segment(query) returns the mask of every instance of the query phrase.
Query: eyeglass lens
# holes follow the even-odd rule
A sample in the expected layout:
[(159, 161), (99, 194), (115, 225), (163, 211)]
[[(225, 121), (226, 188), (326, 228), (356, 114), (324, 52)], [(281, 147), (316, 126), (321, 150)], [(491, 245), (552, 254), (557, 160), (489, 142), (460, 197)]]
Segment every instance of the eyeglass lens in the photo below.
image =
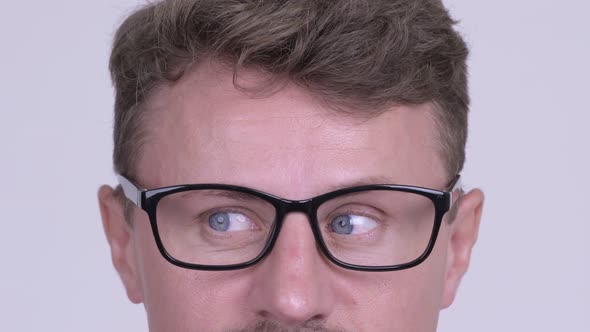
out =
[[(156, 220), (159, 236), (168, 254), (177, 260), (191, 264), (220, 266), (244, 263), (256, 258), (265, 247), (275, 226), (276, 208), (269, 202), (256, 196), (237, 191), (208, 189), (185, 191), (165, 196), (158, 203), (156, 210)], [(320, 205), (317, 211), (317, 225), (326, 248), (334, 257), (343, 262), (361, 266), (390, 266), (411, 262), (420, 256), (427, 248), (435, 221), (435, 206), (429, 198), (414, 193), (388, 190), (368, 190), (334, 197)]]

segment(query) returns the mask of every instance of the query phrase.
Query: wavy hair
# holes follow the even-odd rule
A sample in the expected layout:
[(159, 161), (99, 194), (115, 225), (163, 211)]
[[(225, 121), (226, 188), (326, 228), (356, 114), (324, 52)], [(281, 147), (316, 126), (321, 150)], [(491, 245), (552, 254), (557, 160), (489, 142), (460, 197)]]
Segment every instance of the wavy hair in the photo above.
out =
[(275, 78), (259, 89), (276, 86), (278, 79), (299, 85), (321, 100), (341, 110), (371, 115), (395, 105), (413, 105), (433, 103), (440, 139), (440, 152), (450, 177), (460, 172), (464, 164), (467, 130), (468, 96), (466, 59), (469, 52), (464, 41), (454, 28), (455, 22), (439, 0), (167, 0), (151, 3), (132, 13), (117, 30), (110, 59), (110, 71), (115, 89), (114, 164), (116, 172), (131, 175), (146, 134), (143, 127), (144, 105), (155, 88), (164, 84), (172, 84), (206, 57), (218, 59), (234, 69), (234, 86), (244, 90), (250, 90), (240, 86), (237, 78), (242, 68), (255, 68)]

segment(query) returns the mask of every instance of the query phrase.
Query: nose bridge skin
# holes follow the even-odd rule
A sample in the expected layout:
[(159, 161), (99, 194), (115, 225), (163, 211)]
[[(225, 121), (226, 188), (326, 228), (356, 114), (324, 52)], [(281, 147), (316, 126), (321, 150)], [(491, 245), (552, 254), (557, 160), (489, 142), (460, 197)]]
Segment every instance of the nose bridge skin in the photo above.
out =
[(331, 289), (329, 273), (333, 270), (327, 267), (328, 262), (322, 257), (317, 245), (306, 211), (297, 208), (297, 212), (288, 212), (284, 215), (280, 231), (272, 250), (263, 260), (253, 267), (254, 274), (252, 283), (251, 296), (254, 311), (258, 319), (267, 319), (292, 327), (299, 326), (307, 322), (316, 320), (323, 321), (329, 315), (334, 306), (334, 295)]

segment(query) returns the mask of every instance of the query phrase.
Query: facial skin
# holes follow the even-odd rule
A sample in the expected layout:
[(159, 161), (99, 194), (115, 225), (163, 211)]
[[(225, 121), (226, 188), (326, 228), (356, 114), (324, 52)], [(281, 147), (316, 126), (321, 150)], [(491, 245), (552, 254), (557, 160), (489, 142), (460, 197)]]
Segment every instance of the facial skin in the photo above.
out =
[[(345, 331), (435, 332), (439, 311), (452, 303), (460, 280), (467, 268), (472, 247), (476, 239), (484, 196), (478, 189), (465, 194), (459, 202), (456, 219), (450, 224), (445, 218), (433, 252), (425, 262), (411, 269), (389, 272), (362, 272), (346, 270), (329, 262), (318, 250), (305, 214), (288, 214), (274, 250), (261, 262), (250, 268), (234, 271), (195, 271), (174, 266), (166, 261), (157, 249), (146, 213), (134, 206), (132, 228), (126, 223), (120, 199), (111, 187), (103, 186), (98, 193), (105, 231), (112, 251), (112, 259), (132, 302), (145, 304), (151, 332), (182, 331)], [(299, 88), (291, 85), (273, 95), (262, 98), (253, 98), (233, 88), (231, 73), (213, 62), (200, 65), (173, 86), (160, 89), (150, 101), (148, 142), (143, 149), (134, 179), (144, 188), (193, 183), (222, 183), (246, 186), (290, 199), (305, 199), (339, 188), (376, 181), (444, 189), (450, 178), (445, 174), (430, 106), (398, 107), (372, 118), (352, 117), (337, 113), (323, 106)], [(248, 73), (242, 78), (256, 80), (256, 73)]]

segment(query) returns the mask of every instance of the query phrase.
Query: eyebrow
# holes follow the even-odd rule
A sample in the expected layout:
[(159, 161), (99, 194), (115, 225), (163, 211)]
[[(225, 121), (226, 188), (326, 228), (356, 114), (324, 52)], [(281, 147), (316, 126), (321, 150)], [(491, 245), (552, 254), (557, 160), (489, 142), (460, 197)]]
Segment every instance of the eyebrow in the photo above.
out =
[[(369, 185), (381, 184), (390, 185), (413, 186), (422, 187), (421, 185), (399, 181), (392, 180), (390, 177), (384, 176), (371, 176), (351, 181), (353, 182), (345, 182), (341, 184), (328, 187), (328, 191), (333, 191), (345, 188)], [(431, 188), (435, 190), (449, 191), (453, 190), (452, 185), (455, 184), (454, 188), (455, 187), (460, 186), (459, 176), (455, 176), (450, 182), (449, 184), (445, 184), (443, 189), (439, 189), (439, 186), (433, 187), (424, 186), (427, 188)]]
[[(224, 189), (210, 189), (206, 190), (201, 190), (201, 192), (207, 192), (208, 195), (228, 198), (240, 201), (260, 201), (261, 199), (251, 194), (235, 191)], [(181, 194), (181, 197), (187, 197), (195, 195), (195, 192), (191, 191), (188, 191)]]
[(382, 184), (390, 184), (405, 185), (404, 183), (400, 183), (396, 181), (392, 181), (392, 179), (388, 177), (384, 176), (369, 176), (371, 177), (366, 177), (349, 182), (344, 182), (337, 185), (332, 185), (328, 187), (328, 191), (332, 191), (350, 187), (354, 187), (367, 185)]

